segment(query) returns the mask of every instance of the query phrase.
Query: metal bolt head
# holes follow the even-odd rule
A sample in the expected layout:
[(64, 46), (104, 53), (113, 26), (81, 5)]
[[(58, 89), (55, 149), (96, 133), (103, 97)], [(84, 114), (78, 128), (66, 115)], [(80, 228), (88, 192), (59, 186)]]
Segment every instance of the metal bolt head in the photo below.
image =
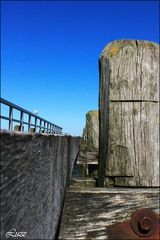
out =
[(158, 228), (159, 223), (157, 215), (151, 210), (149, 209), (141, 209), (137, 211), (136, 211), (133, 215), (131, 219), (131, 225), (133, 230), (138, 236), (143, 237), (148, 237), (154, 235), (154, 234)]
[(147, 231), (150, 231), (151, 227), (152, 229), (153, 222), (152, 224), (152, 219), (150, 217), (146, 216), (144, 216), (144, 218), (143, 216), (141, 220), (140, 218), (139, 225), (142, 230), (149, 232)]

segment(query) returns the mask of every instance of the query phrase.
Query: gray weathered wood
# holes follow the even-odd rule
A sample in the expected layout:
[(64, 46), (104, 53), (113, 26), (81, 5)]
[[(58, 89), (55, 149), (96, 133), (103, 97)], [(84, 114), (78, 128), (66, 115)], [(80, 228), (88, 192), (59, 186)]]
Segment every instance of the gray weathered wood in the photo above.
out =
[(99, 113), (97, 110), (93, 110), (86, 113), (86, 123), (85, 127), (83, 131), (83, 135), (82, 137), (80, 146), (80, 150), (77, 157), (76, 164), (80, 164), (83, 165), (83, 171), (85, 176), (90, 176), (89, 165), (98, 165), (98, 158), (99, 154), (98, 150), (99, 146)]
[(126, 184), (137, 186), (158, 186), (159, 182), (159, 160), (158, 162), (159, 154), (159, 132), (157, 131), (157, 127), (159, 123), (159, 114), (158, 103), (148, 102), (143, 102), (139, 103), (135, 102), (114, 102), (110, 104), (110, 116), (109, 123), (110, 121), (109, 137), (108, 160), (106, 164), (106, 176), (134, 176), (134, 178), (126, 178)]
[(77, 159), (76, 163), (79, 164), (98, 164), (99, 153), (98, 149), (86, 149), (80, 148), (80, 149)]
[(144, 208), (149, 208), (153, 210), (157, 213), (159, 212), (159, 203), (158, 199), (159, 193), (158, 189), (154, 189), (146, 188), (148, 189), (136, 188), (137, 189), (130, 188), (125, 189), (121, 188), (113, 189), (101, 188), (97, 188), (82, 190), (77, 189), (77, 191), (72, 189), (67, 191), (66, 198), (63, 210), (60, 230), (59, 239), (62, 240), (84, 240), (111, 239), (108, 234), (107, 227), (114, 224), (118, 222), (122, 222), (130, 219), (131, 215), (137, 210)]
[[(158, 72), (159, 65), (158, 44), (145, 41), (133, 41), (126, 40), (122, 41), (115, 41), (109, 44), (103, 51), (100, 60), (100, 100), (99, 104), (100, 108), (100, 172), (100, 178), (106, 177), (107, 182), (110, 177), (114, 185), (119, 186), (159, 186), (159, 101), (159, 70)], [(109, 94), (107, 91), (108, 87), (109, 85)]]
[(99, 147), (99, 140), (98, 142), (99, 136), (99, 115), (98, 110), (94, 110), (87, 112), (86, 117), (86, 125), (83, 131), (82, 141), (81, 142), (81, 148), (92, 149), (98, 149)]
[(140, 100), (155, 101), (159, 101), (159, 63), (159, 45), (155, 43), (146, 41), (123, 40), (121, 41), (114, 41), (107, 45), (104, 49), (102, 53), (100, 58), (101, 66), (101, 70), (102, 78), (107, 70), (105, 67), (106, 63), (106, 59), (108, 59), (110, 64), (110, 100)]

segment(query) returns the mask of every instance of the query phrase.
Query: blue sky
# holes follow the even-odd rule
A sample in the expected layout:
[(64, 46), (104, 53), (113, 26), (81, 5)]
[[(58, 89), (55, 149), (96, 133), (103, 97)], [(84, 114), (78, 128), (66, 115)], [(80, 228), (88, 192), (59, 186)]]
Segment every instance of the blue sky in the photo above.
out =
[(117, 39), (140, 39), (159, 42), (159, 20), (158, 1), (52, 1), (2, 1), (1, 50), (1, 96), (6, 99), (32, 112), (37, 109), (40, 116), (63, 127), (63, 131), (75, 135), (81, 135), (85, 124), (85, 115), (89, 110), (98, 109), (98, 90), (99, 86), (98, 59), (104, 47), (111, 41)]

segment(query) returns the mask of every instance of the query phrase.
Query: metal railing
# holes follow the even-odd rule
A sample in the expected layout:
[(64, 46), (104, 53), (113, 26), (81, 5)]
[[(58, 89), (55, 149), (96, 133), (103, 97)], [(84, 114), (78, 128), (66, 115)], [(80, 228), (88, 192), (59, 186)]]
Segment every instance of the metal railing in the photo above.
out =
[[(8, 116), (0, 115), (0, 119), (7, 120), (8, 120), (8, 127), (7, 129), (11, 131), (32, 132), (46, 133), (51, 134), (49, 133), (56, 134), (62, 134), (62, 128), (42, 118), (37, 115), (30, 112), (8, 101), (2, 98), (0, 98), (0, 103), (4, 104), (4, 105), (9, 107), (9, 111)], [(13, 114), (14, 110), (18, 110), (20, 112), (20, 116), (19, 119), (13, 118)], [(28, 121), (24, 121), (24, 115), (25, 113), (28, 117)], [(13, 123), (17, 123), (20, 124), (13, 127)], [(27, 125), (27, 130), (25, 131), (23, 127)]]

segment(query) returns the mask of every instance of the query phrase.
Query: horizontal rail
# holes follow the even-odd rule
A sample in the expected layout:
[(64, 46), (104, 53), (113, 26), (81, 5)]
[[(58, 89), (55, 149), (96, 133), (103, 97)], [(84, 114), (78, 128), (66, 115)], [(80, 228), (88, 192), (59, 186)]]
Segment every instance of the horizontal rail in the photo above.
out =
[[(0, 118), (9, 121), (9, 130), (12, 130), (13, 126), (13, 122), (19, 123), (18, 128), (19, 126), (20, 131), (23, 131), (24, 127), (24, 125), (27, 125), (28, 127), (28, 132), (32, 131), (31, 127), (35, 127), (34, 131), (36, 132), (37, 128), (39, 128), (39, 132), (43, 132), (52, 133), (62, 134), (62, 128), (57, 125), (54, 124), (28, 111), (2, 98), (0, 98), (0, 102), (3, 104), (8, 106), (9, 108), (9, 116), (0, 115)], [(16, 110), (20, 111), (20, 119), (14, 119), (13, 116), (13, 110)], [(28, 116), (28, 120), (27, 122), (23, 120), (24, 116), (24, 114), (27, 114)], [(31, 118), (34, 118), (35, 123), (34, 124), (31, 122)], [(39, 121), (39, 126), (37, 123), (38, 119)], [(43, 126), (42, 124), (43, 122)]]
[[(9, 120), (11, 118), (3, 116), (0, 115), (0, 118), (5, 120)], [(27, 122), (23, 121), (22, 123), (26, 125), (35, 126), (35, 124), (30, 124)], [(21, 123), (21, 121), (16, 119), (12, 119), (13, 122)], [(36, 125), (37, 128), (46, 129), (48, 129), (43, 127), (44, 126)]]

